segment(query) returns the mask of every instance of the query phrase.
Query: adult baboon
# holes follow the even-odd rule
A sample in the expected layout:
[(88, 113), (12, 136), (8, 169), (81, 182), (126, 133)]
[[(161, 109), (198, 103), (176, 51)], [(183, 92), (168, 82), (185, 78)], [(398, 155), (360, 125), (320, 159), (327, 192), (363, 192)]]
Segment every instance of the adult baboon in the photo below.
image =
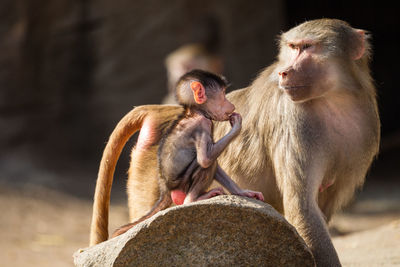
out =
[[(249, 87), (229, 93), (228, 97), (243, 118), (242, 131), (219, 158), (219, 164), (240, 187), (263, 192), (266, 202), (274, 206), (297, 230), (312, 250), (318, 266), (339, 266), (340, 262), (329, 236), (326, 223), (334, 213), (351, 199), (356, 189), (363, 184), (368, 168), (378, 151), (380, 136), (380, 125), (374, 85), (369, 71), (370, 45), (365, 31), (354, 29), (345, 22), (333, 19), (322, 19), (306, 22), (281, 35), (280, 51), (277, 61), (262, 72)], [(135, 109), (124, 117), (112, 134), (103, 155), (96, 188), (91, 235), (91, 245), (107, 240), (109, 194), (116, 161), (125, 142), (136, 131), (141, 129), (137, 145), (133, 151), (128, 183), (128, 197), (131, 222), (144, 215), (158, 199), (156, 153), (159, 139), (169, 122), (181, 113), (182, 109), (176, 106), (143, 106)], [(229, 130), (221, 123), (215, 127), (215, 137), (220, 138)]]

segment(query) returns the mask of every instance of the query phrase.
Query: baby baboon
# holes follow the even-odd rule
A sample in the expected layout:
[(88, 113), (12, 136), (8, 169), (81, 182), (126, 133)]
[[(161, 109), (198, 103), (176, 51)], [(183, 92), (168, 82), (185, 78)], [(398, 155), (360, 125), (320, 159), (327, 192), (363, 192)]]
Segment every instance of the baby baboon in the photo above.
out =
[[(225, 91), (228, 84), (224, 78), (209, 72), (200, 70), (194, 70), (182, 76), (178, 81), (176, 88), (177, 101), (185, 108), (182, 114), (172, 125), (161, 141), (158, 152), (158, 158), (160, 174), (159, 186), (160, 192), (160, 197), (148, 214), (134, 222), (120, 227), (112, 236), (120, 235), (138, 223), (152, 216), (157, 212), (170, 206), (172, 201), (176, 204), (188, 203), (199, 200), (206, 199), (225, 193), (221, 187), (207, 191), (214, 179), (224, 186), (233, 194), (264, 200), (262, 193), (253, 191), (240, 189), (218, 165), (216, 159), (222, 152), (241, 131), (241, 116), (234, 112), (235, 106), (226, 99)], [(232, 127), (230, 131), (215, 144), (213, 140), (213, 121), (229, 121)]]

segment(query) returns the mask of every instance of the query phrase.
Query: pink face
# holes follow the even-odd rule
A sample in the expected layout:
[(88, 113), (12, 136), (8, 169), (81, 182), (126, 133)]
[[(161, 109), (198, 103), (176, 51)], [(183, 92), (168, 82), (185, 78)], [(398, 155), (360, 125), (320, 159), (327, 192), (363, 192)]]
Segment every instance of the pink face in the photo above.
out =
[(281, 60), (286, 64), (279, 72), (279, 87), (294, 101), (306, 101), (322, 95), (328, 87), (324, 85), (324, 78), (328, 76), (326, 73), (327, 71), (327, 64), (325, 63), (321, 54), (321, 49), (319, 45), (314, 43), (310, 40), (296, 40), (298, 41), (289, 42), (287, 46), (282, 48)]
[(205, 104), (207, 109), (212, 117), (212, 119), (218, 121), (222, 121), (229, 120), (230, 115), (234, 112), (235, 108), (235, 107), (226, 97), (225, 93), (225, 89), (222, 90), (215, 93), (214, 93), (213, 97), (208, 98), (206, 103)]

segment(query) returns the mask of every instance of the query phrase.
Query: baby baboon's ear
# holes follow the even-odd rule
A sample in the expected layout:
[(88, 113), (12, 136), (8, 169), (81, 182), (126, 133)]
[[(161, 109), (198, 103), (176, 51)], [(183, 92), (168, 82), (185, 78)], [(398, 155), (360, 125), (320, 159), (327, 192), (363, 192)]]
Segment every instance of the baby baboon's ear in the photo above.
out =
[(198, 81), (194, 81), (192, 82), (191, 82), (190, 86), (193, 92), (194, 99), (197, 104), (202, 104), (206, 102), (207, 98), (207, 97), (205, 93), (205, 89), (203, 85), (199, 82)]

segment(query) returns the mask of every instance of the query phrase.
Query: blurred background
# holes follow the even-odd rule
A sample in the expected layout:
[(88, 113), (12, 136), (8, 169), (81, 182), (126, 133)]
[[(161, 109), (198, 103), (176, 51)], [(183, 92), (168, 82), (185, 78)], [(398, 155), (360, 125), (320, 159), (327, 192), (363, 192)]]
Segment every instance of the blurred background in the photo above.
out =
[[(98, 0), (1, 0), (0, 5), (0, 229), (3, 236), (0, 246), (0, 261), (17, 266), (72, 266), (72, 252), (87, 245), (92, 200), (98, 165), (107, 139), (117, 122), (136, 105), (171, 102), (168, 89), (178, 74), (194, 67), (206, 68), (223, 74), (232, 82), (231, 90), (247, 86), (262, 69), (273, 62), (277, 54), (277, 38), (279, 34), (307, 20), (326, 17), (345, 20), (354, 27), (367, 30), (371, 33), (374, 54), (371, 66), (377, 89), (382, 125), (382, 149), (368, 176), (364, 189), (348, 209), (334, 218), (331, 228), (341, 260), (354, 265), (369, 260), (368, 254), (357, 256), (369, 248), (360, 248), (360, 232), (372, 231), (400, 218), (400, 152), (399, 97), (397, 75), (400, 58), (397, 39), (400, 34), (399, 11), (383, 1), (366, 1), (222, 0), (217, 1), (161, 0), (112, 1)], [(127, 222), (124, 188), (131, 141), (119, 162), (112, 194), (111, 228)], [(400, 250), (393, 251), (384, 246), (382, 253), (383, 262), (400, 264)], [(392, 241), (400, 246), (400, 235)]]

